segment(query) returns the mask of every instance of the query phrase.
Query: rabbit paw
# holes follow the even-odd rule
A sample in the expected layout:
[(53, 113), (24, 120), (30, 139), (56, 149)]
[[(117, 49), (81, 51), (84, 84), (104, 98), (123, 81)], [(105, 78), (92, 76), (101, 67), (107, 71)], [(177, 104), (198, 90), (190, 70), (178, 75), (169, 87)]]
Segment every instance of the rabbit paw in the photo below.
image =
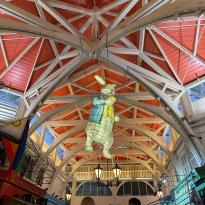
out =
[(93, 152), (93, 147), (91, 146), (86, 146), (85, 151), (88, 152)]
[(119, 122), (120, 119), (119, 116), (115, 116), (115, 122)]
[(108, 150), (104, 150), (103, 153), (104, 157), (108, 159), (112, 159), (112, 156)]

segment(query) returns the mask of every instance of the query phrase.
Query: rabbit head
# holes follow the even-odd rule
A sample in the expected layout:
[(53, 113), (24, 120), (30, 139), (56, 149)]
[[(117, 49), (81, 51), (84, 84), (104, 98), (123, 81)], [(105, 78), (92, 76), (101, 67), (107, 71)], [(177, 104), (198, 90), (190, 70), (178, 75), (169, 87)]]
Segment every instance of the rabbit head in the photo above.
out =
[(101, 92), (102, 94), (107, 96), (111, 96), (115, 95), (115, 89), (116, 85), (114, 84), (106, 84), (105, 80), (101, 77), (97, 75), (95, 75), (95, 79), (97, 80), (100, 85), (102, 85)]

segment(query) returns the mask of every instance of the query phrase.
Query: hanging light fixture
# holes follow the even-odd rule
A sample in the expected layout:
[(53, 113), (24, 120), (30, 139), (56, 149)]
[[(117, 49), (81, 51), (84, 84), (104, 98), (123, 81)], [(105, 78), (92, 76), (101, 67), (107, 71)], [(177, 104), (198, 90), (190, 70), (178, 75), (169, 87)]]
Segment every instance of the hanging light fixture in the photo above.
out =
[[(116, 163), (112, 170), (113, 170), (113, 175), (114, 173), (115, 179), (113, 180), (111, 180), (104, 182), (101, 181), (101, 175), (103, 171), (103, 169), (100, 165), (99, 163), (98, 166), (94, 169), (98, 184), (98, 186), (118, 186), (120, 182), (119, 181), (120, 176), (121, 172), (121, 168), (119, 167), (117, 163)], [(107, 173), (108, 171), (108, 159), (107, 161)]]
[(66, 193), (66, 198), (68, 202), (70, 200), (72, 195), (71, 192), (70, 193)]
[(121, 174), (121, 168), (119, 167), (117, 163), (116, 163), (113, 169), (113, 172), (116, 179), (120, 179), (119, 178)]
[(160, 178), (160, 180), (162, 184), (166, 184), (167, 182), (167, 176), (163, 173)]
[(162, 179), (162, 183), (165, 184), (167, 183), (167, 179), (165, 177)]
[(159, 199), (163, 198), (164, 196), (163, 192), (162, 191), (162, 182), (158, 182), (158, 189), (156, 193)]
[(65, 193), (66, 199), (66, 201), (69, 201), (71, 198), (72, 194), (70, 190), (70, 186), (67, 185), (66, 190), (66, 195)]
[(100, 164), (97, 164), (99, 165), (95, 168), (95, 172), (97, 179), (100, 179), (101, 175), (103, 171), (103, 170), (100, 166)]
[(158, 198), (161, 198), (159, 199), (163, 198), (164, 195), (163, 194), (162, 190), (160, 188), (157, 192)]

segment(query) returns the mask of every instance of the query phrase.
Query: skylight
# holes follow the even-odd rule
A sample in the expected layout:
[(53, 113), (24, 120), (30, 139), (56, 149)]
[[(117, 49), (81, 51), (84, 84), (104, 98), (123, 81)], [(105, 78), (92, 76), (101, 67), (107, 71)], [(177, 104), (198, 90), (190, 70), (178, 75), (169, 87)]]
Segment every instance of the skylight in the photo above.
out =
[(196, 86), (189, 89), (189, 94), (192, 102), (198, 101), (199, 100), (205, 97), (205, 82), (201, 83)]
[(6, 121), (10, 121), (14, 119), (16, 115), (16, 113), (20, 103), (20, 96), (12, 92), (4, 90), (0, 90), (0, 120)]

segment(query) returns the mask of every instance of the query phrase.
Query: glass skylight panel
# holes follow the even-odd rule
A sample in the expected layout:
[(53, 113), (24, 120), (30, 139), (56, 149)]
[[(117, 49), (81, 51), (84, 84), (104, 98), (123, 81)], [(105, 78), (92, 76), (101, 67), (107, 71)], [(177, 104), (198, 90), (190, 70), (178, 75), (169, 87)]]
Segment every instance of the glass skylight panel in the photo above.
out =
[(5, 121), (11, 121), (15, 118), (17, 110), (19, 106), (20, 102), (20, 96), (17, 94), (13, 93), (9, 91), (4, 90), (0, 90), (0, 120)]
[(169, 127), (165, 136), (165, 143), (168, 144), (169, 144), (170, 140), (172, 135), (171, 130)]
[(191, 101), (194, 102), (199, 100), (205, 97), (205, 82), (204, 82), (200, 84), (199, 84), (196, 86), (189, 89), (189, 93)]
[(56, 154), (62, 161), (64, 157), (64, 148), (63, 147), (59, 145), (60, 146), (57, 146), (56, 150)]
[[(32, 119), (30, 123), (30, 125), (33, 125), (39, 118), (38, 114), (35, 114)], [(37, 129), (37, 131), (39, 135), (40, 136), (41, 136), (43, 127), (41, 124)]]
[(46, 128), (45, 137), (45, 143), (49, 145), (49, 146), (52, 145), (53, 141), (54, 143), (54, 139), (55, 137), (51, 134), (53, 133), (49, 133), (51, 132), (47, 129)]
[(15, 93), (4, 91), (6, 90), (0, 90), (0, 103), (8, 106), (9, 107), (18, 108), (18, 107), (20, 103), (20, 96), (15, 94)]

